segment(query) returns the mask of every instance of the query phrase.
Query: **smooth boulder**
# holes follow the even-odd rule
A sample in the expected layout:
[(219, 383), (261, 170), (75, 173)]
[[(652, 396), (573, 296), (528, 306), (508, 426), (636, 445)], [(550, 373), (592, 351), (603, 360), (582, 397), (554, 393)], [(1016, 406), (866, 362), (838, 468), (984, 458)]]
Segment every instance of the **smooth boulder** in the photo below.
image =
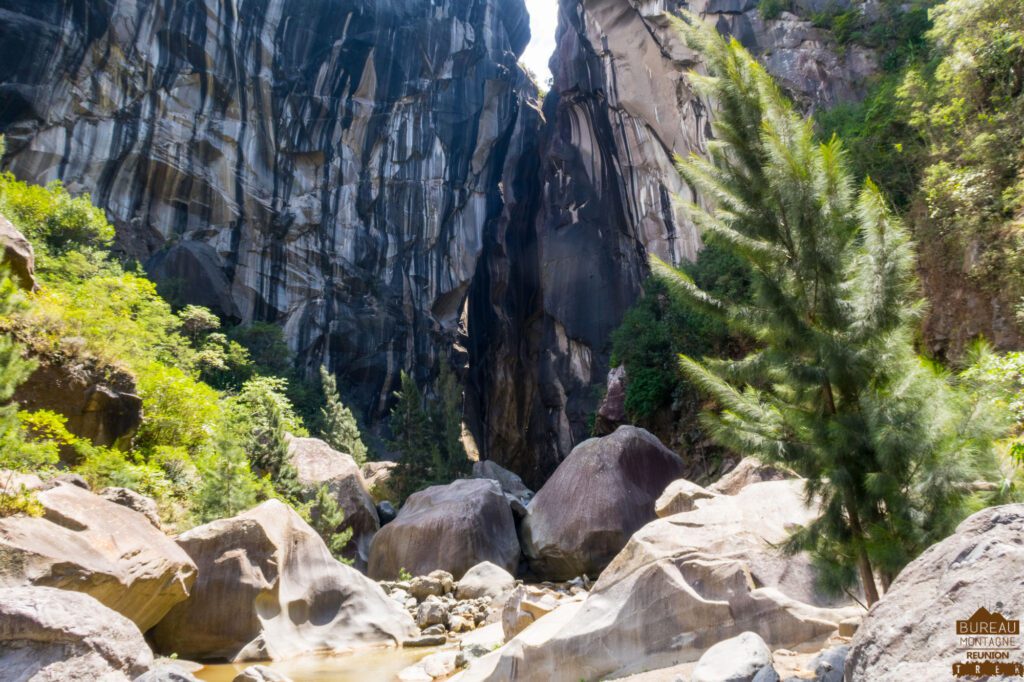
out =
[(512, 472), (489, 460), (474, 462), (472, 470), (472, 477), (497, 481), (517, 517), (525, 516), (527, 506), (534, 496), (534, 492), (527, 487), (519, 476)]
[(710, 499), (718, 494), (685, 479), (678, 479), (669, 485), (655, 503), (655, 512), (658, 517), (662, 518), (676, 514), (691, 511), (694, 507), (697, 500)]
[(609, 436), (587, 440), (576, 447), (532, 500), (521, 528), (523, 550), (534, 572), (545, 579), (566, 580), (583, 574), (596, 576), (626, 544), (632, 534), (655, 517), (655, 502), (669, 484), (682, 476), (683, 462), (648, 431), (630, 426), (622, 426)]
[(448, 571), (458, 580), (471, 568), (483, 561), (489, 561), (509, 572), (514, 571), (519, 560), (520, 550), (512, 512), (497, 482), (483, 479), (462, 479), (445, 486), (433, 486), (410, 496), (399, 511), (398, 517), (376, 533), (371, 548), (368, 574), (375, 579), (396, 579), (402, 569), (414, 575), (425, 575), (437, 569)]
[(176, 604), (186, 599), (196, 575), (196, 565), (179, 546), (156, 528), (147, 517), (129, 508), (112, 502), (75, 485), (59, 484), (37, 493), (37, 499), (45, 510), (42, 518), (19, 516), (0, 519), (0, 587), (34, 585), (54, 587), (88, 594), (131, 620), (144, 632), (152, 627)]
[(279, 659), (310, 652), (347, 650), (366, 645), (396, 644), (417, 635), (411, 617), (376, 584), (334, 558), (316, 532), (290, 507), (273, 499), (245, 513), (198, 527), (180, 536), (177, 541), (199, 567), (199, 577), (188, 600), (176, 606), (151, 633), (158, 650), (197, 660), (248, 660)]
[(534, 629), (556, 614), (546, 615), (511, 641), (485, 667), (474, 664), (460, 680), (564, 682), (622, 676), (695, 662), (713, 645), (748, 631), (757, 634), (773, 649), (815, 645), (835, 632), (840, 621), (857, 613), (860, 608), (833, 601), (813, 589), (815, 574), (807, 555), (785, 556), (777, 547), (796, 525), (807, 524), (817, 513), (805, 504), (802, 480), (752, 484), (735, 496), (723, 496), (697, 501), (694, 510), (654, 521), (640, 529), (604, 571), (571, 619), (543, 630), (549, 634), (542, 640)]
[(513, 575), (504, 569), (486, 560), (474, 566), (459, 580), (455, 596), (460, 600), (487, 598), (493, 600), (508, 594), (515, 586), (515, 579)]
[[(995, 611), (1009, 620), (1019, 620), (1024, 611), (1024, 504), (1014, 504), (985, 509), (964, 520), (953, 535), (934, 545), (903, 569), (885, 594), (864, 619), (852, 641), (845, 672), (847, 682), (895, 682), (899, 680), (936, 680), (950, 677), (952, 663), (967, 662), (966, 654), (958, 648), (957, 621), (968, 620), (977, 615), (981, 620), (991, 620)], [(993, 614), (977, 613), (982, 607)]]
[(368, 490), (375, 503), (379, 504), (387, 500), (395, 499), (395, 493), (391, 485), (391, 479), (398, 464), (392, 461), (373, 461), (362, 464), (361, 471)]
[(709, 492), (718, 494), (733, 495), (737, 494), (744, 488), (749, 485), (762, 482), (784, 480), (797, 478), (796, 474), (782, 468), (766, 464), (754, 457), (745, 457), (736, 466), (707, 488)]
[(129, 681), (145, 673), (153, 663), (153, 656), (137, 626), (128, 619), (105, 606), (89, 595), (46, 587), (0, 588), (0, 678), (6, 682), (116, 682)]
[(288, 445), (290, 461), (306, 498), (313, 499), (321, 486), (326, 486), (344, 514), (344, 521), (339, 530), (352, 529), (352, 538), (343, 553), (346, 558), (353, 559), (357, 568), (365, 569), (373, 536), (381, 528), (376, 508), (360, 469), (351, 455), (334, 450), (323, 440), (288, 436)]
[(744, 632), (737, 636), (718, 643), (710, 648), (700, 657), (691, 677), (691, 682), (751, 682), (760, 671), (773, 663), (772, 654), (764, 640), (754, 632)]

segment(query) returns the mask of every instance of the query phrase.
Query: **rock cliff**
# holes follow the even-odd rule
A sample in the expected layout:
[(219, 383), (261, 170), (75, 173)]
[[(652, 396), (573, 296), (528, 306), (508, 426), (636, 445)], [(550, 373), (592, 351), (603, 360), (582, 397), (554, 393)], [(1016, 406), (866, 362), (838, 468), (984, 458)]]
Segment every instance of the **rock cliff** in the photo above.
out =
[[(516, 63), (530, 36), (523, 0), (97, 0), (0, 0), (0, 128), (9, 141), (4, 167), (33, 182), (61, 179), (74, 191), (90, 191), (118, 227), (119, 247), (142, 262), (174, 298), (207, 306), (236, 321), (270, 320), (283, 325), (289, 344), (309, 373), (324, 361), (338, 375), (346, 397), (374, 424), (384, 416), (400, 370), (414, 370), (421, 383), (430, 379), (442, 358), (453, 357), (467, 386), (467, 419), (483, 454), (539, 485), (584, 437), (609, 365), (608, 336), (641, 291), (650, 252), (675, 262), (694, 257), (701, 244), (672, 197), (693, 198), (673, 170), (672, 157), (704, 149), (712, 107), (692, 94), (686, 74), (698, 66), (665, 17), (680, 7), (678, 0), (561, 0), (553, 87), (540, 110), (535, 88)], [(873, 67), (872, 55), (853, 46), (840, 51), (828, 33), (789, 13), (764, 21), (754, 0), (698, 0), (689, 6), (754, 49), (796, 97), (810, 107), (855, 96)]]
[(117, 226), (120, 248), (145, 264), (171, 294), (243, 322), (268, 319), (284, 326), (290, 346), (311, 371), (323, 361), (338, 373), (353, 400), (373, 418), (383, 415), (399, 370), (417, 368), (424, 379), (451, 345), (482, 247), (484, 226), (503, 205), (498, 181), (509, 139), (532, 87), (516, 62), (530, 36), (523, 0), (105, 0), (83, 3), (72, 0), (1, 0), (0, 9), (0, 128), (8, 138), (5, 167), (24, 180), (42, 183), (61, 178), (72, 191), (89, 191)]
[[(675, 198), (695, 199), (674, 170), (674, 156), (701, 153), (710, 134), (711, 104), (693, 94), (687, 73), (699, 67), (694, 54), (682, 43), (666, 15), (686, 6), (675, 0), (561, 0), (556, 52), (551, 61), (554, 81), (542, 107), (545, 120), (536, 143), (539, 167), (507, 166), (504, 185), (512, 191), (470, 294), (471, 386), (481, 391), (483, 452), (538, 486), (586, 435), (609, 367), (609, 337), (640, 293), (650, 253), (675, 263), (694, 258), (701, 246), (697, 230), (688, 221)], [(797, 100), (809, 109), (859, 97), (874, 66), (874, 55), (854, 45), (840, 50), (830, 33), (787, 11), (771, 22), (762, 19), (755, 0), (698, 0), (688, 6), (722, 31), (733, 34), (756, 54)]]

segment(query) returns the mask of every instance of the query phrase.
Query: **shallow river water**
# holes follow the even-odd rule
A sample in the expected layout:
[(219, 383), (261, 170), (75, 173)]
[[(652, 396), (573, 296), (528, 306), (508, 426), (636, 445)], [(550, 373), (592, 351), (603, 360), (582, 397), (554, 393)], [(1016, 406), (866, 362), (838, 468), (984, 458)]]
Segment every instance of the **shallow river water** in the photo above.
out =
[[(384, 649), (338, 656), (313, 656), (261, 664), (280, 672), (296, 682), (393, 682), (398, 672), (439, 649)], [(237, 664), (209, 665), (193, 674), (205, 682), (231, 682), (238, 673), (253, 664)]]

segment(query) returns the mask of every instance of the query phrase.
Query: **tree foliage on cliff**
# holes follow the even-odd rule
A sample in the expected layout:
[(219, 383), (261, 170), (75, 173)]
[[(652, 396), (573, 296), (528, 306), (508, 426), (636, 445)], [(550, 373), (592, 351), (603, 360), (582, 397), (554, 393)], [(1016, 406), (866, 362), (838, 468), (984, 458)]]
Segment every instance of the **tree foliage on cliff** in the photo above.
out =
[(363, 442), (358, 424), (351, 410), (342, 403), (335, 378), (325, 367), (321, 367), (320, 374), (324, 397), (324, 405), (320, 411), (320, 434), (322, 439), (338, 451), (350, 454), (359, 466), (367, 462), (367, 447)]
[(431, 485), (448, 483), (469, 472), (470, 464), (462, 439), (462, 393), (455, 376), (447, 366), (443, 365), (436, 383), (435, 398), (427, 399), (412, 377), (402, 371), (400, 390), (395, 394), (398, 401), (392, 410), (389, 423), (393, 436), (392, 447), (401, 455), (391, 483), (399, 502), (403, 502), (409, 495)]
[(655, 259), (652, 266), (677, 296), (755, 342), (757, 349), (739, 360), (679, 358), (683, 374), (715, 398), (721, 408), (703, 417), (712, 436), (730, 449), (789, 466), (807, 480), (807, 495), (821, 501), (821, 516), (791, 537), (790, 550), (811, 550), (827, 587), (845, 588), (859, 576), (869, 603), (877, 600), (876, 574), (885, 586), (907, 562), (933, 542), (947, 535), (966, 511), (968, 483), (992, 474), (993, 423), (985, 417), (982, 402), (959, 390), (948, 376), (916, 355), (912, 338), (922, 307), (915, 295), (914, 252), (906, 230), (872, 181), (856, 188), (840, 141), (817, 142), (811, 122), (798, 115), (768, 73), (736, 42), (680, 21), (680, 29), (706, 62), (710, 77), (692, 76), (700, 92), (719, 104), (708, 158), (680, 160), (680, 174), (715, 205), (709, 211), (692, 204), (690, 214), (708, 240), (746, 260), (751, 270), (751, 300), (746, 303), (725, 302), (701, 289), (686, 275)]
[[(9, 418), (15, 407), (6, 407), (2, 425), (9, 436), (22, 440), (18, 447), (5, 448), (1, 467), (33, 472), (57, 464), (57, 451), (72, 451), (77, 462), (75, 470), (96, 486), (121, 485), (156, 498), (165, 521), (180, 527), (235, 514), (273, 495), (295, 499), (294, 485), (287, 466), (284, 432), (306, 433), (287, 396), (286, 380), (262, 376), (246, 343), (254, 337), (267, 342), (251, 344), (261, 360), (272, 353), (277, 364), (289, 358), (279, 345), (280, 331), (235, 331), (231, 338), (220, 330), (220, 321), (207, 310), (189, 305), (177, 313), (137, 267), (120, 262), (109, 252), (114, 230), (86, 195), (74, 198), (58, 182), (44, 188), (20, 182), (8, 173), (0, 176), (0, 209), (30, 240), (35, 248), (40, 291), (28, 295), (28, 305), (18, 310), (0, 310), (5, 335), (0, 346), (0, 370), (5, 357), (17, 366), (21, 350), (42, 362), (71, 366), (81, 362), (132, 375), (143, 404), (143, 422), (129, 451), (97, 446), (68, 432), (66, 418), (52, 412), (20, 413), (16, 430)], [(9, 400), (14, 384), (26, 378), (22, 369), (5, 373), (3, 401)]]
[(937, 5), (929, 11), (933, 25), (904, 67), (879, 79), (863, 103), (842, 105), (818, 117), (823, 131), (836, 132), (850, 142), (854, 168), (879, 180), (905, 216), (926, 260), (945, 270), (947, 282), (963, 273), (980, 291), (1010, 307), (1024, 295), (1024, 240), (1021, 229), (1024, 211), (1024, 0), (952, 0)]

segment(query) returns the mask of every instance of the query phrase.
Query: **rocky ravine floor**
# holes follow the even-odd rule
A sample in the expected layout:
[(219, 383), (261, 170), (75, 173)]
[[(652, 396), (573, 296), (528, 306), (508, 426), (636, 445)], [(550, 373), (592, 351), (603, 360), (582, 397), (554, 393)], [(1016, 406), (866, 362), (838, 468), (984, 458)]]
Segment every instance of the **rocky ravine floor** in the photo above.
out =
[[(1024, 613), (1024, 504), (982, 510), (906, 568), (866, 618), (860, 605), (817, 593), (808, 557), (785, 557), (775, 548), (792, 529), (815, 515), (805, 502), (802, 482), (748, 460), (707, 489), (678, 478), (678, 459), (644, 431), (625, 426), (613, 435), (581, 444), (535, 497), (513, 475), (490, 465), (477, 465), (476, 478), (419, 492), (376, 534), (367, 529), (361, 542), (370, 577), (332, 557), (320, 537), (292, 509), (276, 500), (170, 538), (160, 527), (150, 500), (126, 490), (91, 491), (79, 478), (9, 477), (35, 492), (45, 514), (0, 518), (0, 680), (33, 681), (185, 682), (196, 679), (184, 663), (161, 658), (232, 661), (240, 665), (392, 649), (396, 661), (416, 663), (395, 672), (401, 682), (435, 681), (568, 682), (610, 679), (699, 682), (795, 680), (874, 682), (945, 679), (960, 655), (952, 625), (982, 607), (1018, 620)], [(377, 514), (357, 467), (322, 468), (353, 480), (332, 487), (367, 510)], [(239, 681), (280, 679), (271, 667), (239, 672)], [(316, 445), (317, 457), (348, 457)], [(415, 578), (398, 568), (415, 567)]]

